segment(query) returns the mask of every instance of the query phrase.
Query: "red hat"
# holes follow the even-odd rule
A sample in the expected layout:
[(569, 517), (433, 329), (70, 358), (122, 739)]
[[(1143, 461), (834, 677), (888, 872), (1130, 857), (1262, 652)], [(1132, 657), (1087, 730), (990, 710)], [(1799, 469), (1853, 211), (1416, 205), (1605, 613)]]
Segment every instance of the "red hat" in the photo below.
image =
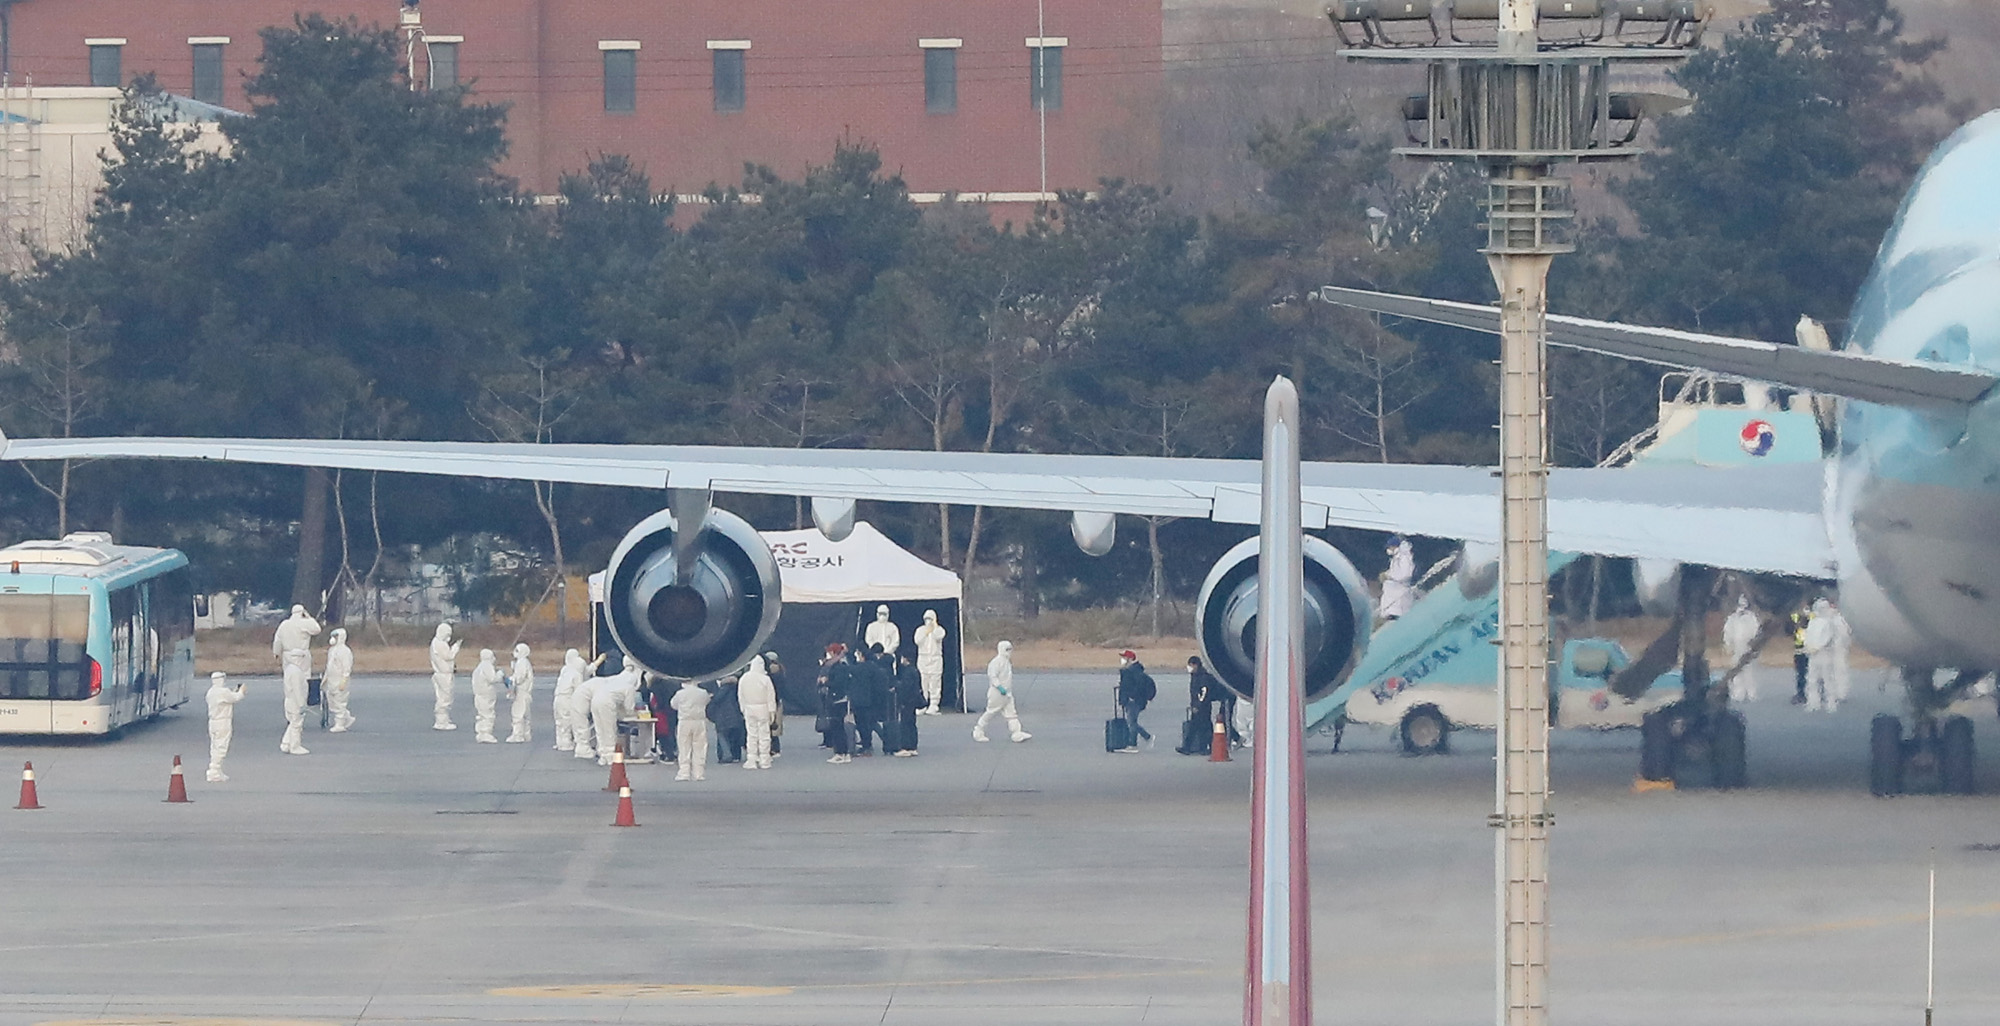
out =
[(844, 653), (846, 647), (843, 643), (835, 642), (827, 645), (825, 651), (830, 654), (839, 653)]
[(1137, 660), (1137, 654), (1131, 650), (1126, 650), (1120, 653), (1120, 657), (1124, 659), (1133, 660)]

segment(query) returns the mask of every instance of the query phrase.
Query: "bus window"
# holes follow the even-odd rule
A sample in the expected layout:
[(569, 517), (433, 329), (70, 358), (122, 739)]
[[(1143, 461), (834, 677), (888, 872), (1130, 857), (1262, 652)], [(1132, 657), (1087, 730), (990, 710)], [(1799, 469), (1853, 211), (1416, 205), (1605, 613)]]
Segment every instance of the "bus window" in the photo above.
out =
[(84, 699), (90, 697), (90, 671), (86, 651), (88, 636), (90, 599), (86, 596), (0, 595), (0, 699)]

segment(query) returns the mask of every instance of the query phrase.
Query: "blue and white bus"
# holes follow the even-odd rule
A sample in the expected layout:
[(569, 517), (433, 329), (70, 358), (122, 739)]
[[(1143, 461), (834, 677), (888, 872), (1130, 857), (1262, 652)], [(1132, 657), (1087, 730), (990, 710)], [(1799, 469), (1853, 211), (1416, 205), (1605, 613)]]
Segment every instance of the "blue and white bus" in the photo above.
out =
[(175, 550), (115, 545), (107, 533), (73, 533), (58, 541), (26, 541), (0, 550), (0, 735), (109, 734), (190, 701), (194, 675), (194, 608), (186, 556)]

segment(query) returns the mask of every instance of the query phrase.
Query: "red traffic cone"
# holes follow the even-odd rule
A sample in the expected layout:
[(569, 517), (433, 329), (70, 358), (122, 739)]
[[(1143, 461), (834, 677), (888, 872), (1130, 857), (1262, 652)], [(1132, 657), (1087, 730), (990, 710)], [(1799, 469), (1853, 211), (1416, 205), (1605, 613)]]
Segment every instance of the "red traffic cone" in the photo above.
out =
[(31, 762), (24, 764), (19, 802), (15, 808), (19, 810), (38, 810), (44, 807), (39, 805), (34, 773)]
[(613, 751), (609, 780), (604, 790), (609, 791), (617, 791), (630, 785), (622, 751)]
[(1226, 762), (1230, 761), (1227, 731), (1224, 724), (1219, 720), (1213, 724), (1210, 758), (1210, 762)]
[(615, 819), (612, 825), (616, 827), (637, 827), (631, 793), (630, 786), (621, 786), (619, 790), (619, 800)]
[(183, 771), (181, 757), (177, 755), (173, 758), (168, 794), (165, 803), (192, 803), (187, 793)]

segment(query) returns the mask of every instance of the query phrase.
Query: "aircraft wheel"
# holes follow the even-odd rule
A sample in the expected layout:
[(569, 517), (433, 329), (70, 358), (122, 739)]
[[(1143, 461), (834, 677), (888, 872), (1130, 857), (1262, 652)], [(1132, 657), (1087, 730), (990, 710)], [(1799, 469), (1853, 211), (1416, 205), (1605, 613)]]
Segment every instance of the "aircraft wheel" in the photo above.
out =
[(1881, 713), (1871, 720), (1870, 761), (1870, 792), (1876, 796), (1893, 796), (1903, 793), (1903, 771), (1904, 765), (1902, 731), (1899, 717)]
[(1403, 718), (1400, 727), (1400, 737), (1405, 754), (1416, 756), (1443, 753), (1447, 746), (1449, 724), (1435, 706), (1423, 705), (1409, 710)]
[(1747, 787), (1747, 731), (1744, 719), (1740, 713), (1729, 711), (1715, 717), (1710, 750), (1714, 765), (1714, 783), (1717, 788), (1730, 789)]
[(1649, 781), (1664, 781), (1673, 779), (1673, 753), (1675, 744), (1671, 716), (1663, 710), (1657, 710), (1644, 714), (1641, 725), (1640, 777)]
[(1939, 737), (1940, 790), (1944, 793), (1965, 795), (1976, 793), (1976, 761), (1973, 724), (1967, 717), (1953, 716), (1945, 719)]

